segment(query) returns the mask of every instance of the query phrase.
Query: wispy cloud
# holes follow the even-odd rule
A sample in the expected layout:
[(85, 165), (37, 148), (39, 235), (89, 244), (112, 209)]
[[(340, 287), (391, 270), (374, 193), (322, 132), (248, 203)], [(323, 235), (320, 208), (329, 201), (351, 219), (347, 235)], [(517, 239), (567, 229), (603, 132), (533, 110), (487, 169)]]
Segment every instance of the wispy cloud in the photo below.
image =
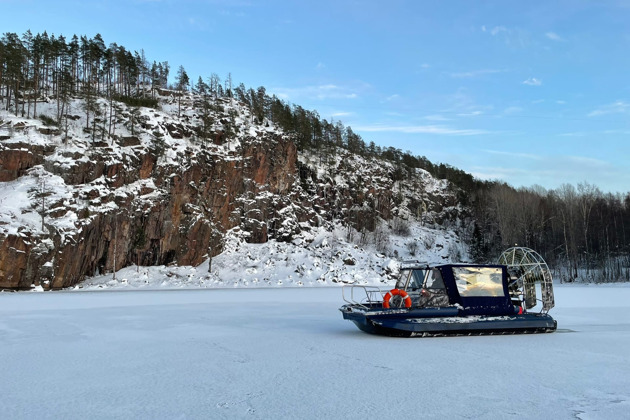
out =
[(392, 101), (400, 98), (400, 95), (398, 94), (394, 94), (392, 95), (391, 95), (386, 98), (385, 97), (385, 101)]
[[(508, 29), (504, 26), (496, 26), (491, 29), (490, 30), (491, 35), (495, 36), (503, 32), (508, 32)], [(485, 26), (482, 26), (483, 30), (485, 31)]]
[(447, 121), (450, 119), (442, 115), (434, 114), (432, 115), (428, 115), (423, 117), (424, 120), (431, 121)]
[(598, 159), (588, 157), (578, 156), (566, 156), (567, 161), (577, 165), (578, 167), (581, 166), (585, 168), (597, 169), (598, 168), (607, 168), (611, 166), (610, 162), (605, 161)]
[(484, 113), (483, 111), (479, 110), (473, 110), (475, 111), (464, 112), (458, 113), (457, 116), (465, 117), (469, 117), (483, 115)]
[(529, 32), (518, 27), (507, 27), (502, 25), (498, 25), (491, 27), (486, 27), (485, 25), (481, 27), (482, 31), (499, 40), (501, 40), (508, 46), (512, 48), (524, 48), (531, 44), (531, 36)]
[(590, 173), (593, 181), (599, 184), (619, 185), (619, 192), (626, 188), (628, 176), (624, 168), (617, 167), (610, 162), (581, 156), (551, 155), (539, 155), (515, 152), (505, 152), (493, 150), (486, 150), (486, 152), (496, 155), (500, 160), (493, 159), (488, 165), (480, 165), (470, 168), (472, 175), (481, 179), (505, 181), (516, 186), (542, 185), (546, 188), (556, 188), (565, 183), (571, 183), (575, 184), (584, 180), (585, 173)]
[(592, 117), (610, 114), (625, 114), (630, 113), (630, 104), (624, 101), (619, 100), (611, 104), (603, 106), (587, 114), (588, 117)]
[(440, 112), (444, 112), (456, 114), (457, 116), (470, 117), (478, 116), (492, 111), (494, 107), (491, 105), (478, 104), (475, 99), (466, 88), (460, 88), (454, 93), (446, 97), (450, 103), (450, 107), (445, 108)]
[(354, 115), (354, 113), (353, 112), (339, 111), (340, 112), (335, 112), (330, 115), (333, 117), (342, 117)]
[(612, 130), (604, 130), (603, 133), (606, 134), (621, 134), (628, 135), (630, 134), (630, 130), (626, 130), (614, 129)]
[(481, 69), (479, 70), (470, 71), (464, 72), (457, 72), (449, 73), (450, 77), (455, 78), (473, 78), (489, 74), (494, 74), (504, 72), (504, 70), (492, 69)]
[(558, 134), (558, 136), (565, 137), (577, 137), (596, 136), (600, 138), (603, 136), (612, 135), (630, 135), (630, 130), (622, 129), (607, 129), (609, 130), (596, 131), (592, 131), (588, 132), (584, 131), (569, 132)]
[(191, 18), (188, 18), (188, 23), (193, 29), (204, 31), (208, 29), (208, 23), (204, 21), (193, 17), (189, 17)]
[(519, 168), (506, 167), (480, 166), (476, 166), (471, 169), (471, 175), (478, 179), (487, 180), (502, 180), (508, 182), (513, 182), (512, 179), (518, 179), (527, 174), (527, 172)]
[(462, 136), (473, 136), (477, 135), (488, 134), (489, 132), (485, 130), (471, 129), (458, 129), (444, 126), (432, 125), (415, 125), (411, 126), (407, 125), (368, 125), (362, 126), (354, 127), (356, 131), (373, 132), (397, 132), (411, 134), (432, 134), (439, 135)]
[(548, 32), (544, 35), (549, 39), (558, 42), (564, 41), (564, 39), (560, 37), (557, 33), (553, 32)]
[(533, 154), (521, 153), (510, 152), (485, 149), (487, 150), (483, 150), (484, 152), (489, 153), (494, 155), (498, 155), (519, 158), (519, 159), (542, 160), (543, 156)]
[(523, 109), (523, 108), (516, 106), (511, 106), (504, 109), (503, 113), (509, 115), (516, 114), (524, 110)]
[(542, 85), (542, 81), (541, 80), (534, 77), (531, 77), (521, 83), (527, 85), (532, 86), (540, 86)]
[(559, 134), (559, 136), (564, 137), (583, 137), (588, 135), (588, 133), (584, 132), (566, 132), (568, 133), (563, 133)]
[(354, 99), (360, 97), (357, 93), (349, 88), (340, 86), (333, 84), (324, 84), (320, 85), (308, 86), (296, 88), (271, 88), (270, 91), (276, 94), (279, 98), (287, 100), (308, 99), (326, 100), (327, 99)]

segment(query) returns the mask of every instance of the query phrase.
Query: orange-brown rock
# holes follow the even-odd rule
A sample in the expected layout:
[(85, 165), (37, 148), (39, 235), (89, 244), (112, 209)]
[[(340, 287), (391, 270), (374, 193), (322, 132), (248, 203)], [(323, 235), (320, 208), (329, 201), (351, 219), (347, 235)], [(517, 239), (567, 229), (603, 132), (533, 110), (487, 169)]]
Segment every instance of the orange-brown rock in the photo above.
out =
[(19, 143), (0, 143), (0, 182), (5, 182), (14, 180), (21, 176), (29, 169), (44, 162), (44, 157), (52, 152), (53, 148), (44, 146)]
[[(208, 152), (184, 153), (181, 165), (160, 164), (160, 157), (148, 152), (138, 157), (112, 163), (107, 151), (95, 153), (96, 159), (72, 158), (72, 165), (63, 167), (47, 163), (47, 168), (64, 179), (68, 185), (83, 185), (103, 177), (100, 183), (75, 197), (88, 201), (93, 205), (115, 202), (119, 209), (107, 207), (95, 211), (84, 206), (72, 209), (58, 204), (47, 210), (45, 217), (47, 221), (66, 216), (70, 210), (77, 214), (76, 232), (59, 231), (51, 225), (46, 233), (25, 240), (22, 234), (0, 234), (0, 288), (29, 288), (34, 283), (57, 289), (72, 286), (87, 276), (119, 269), (131, 264), (149, 265), (174, 263), (188, 265), (198, 265), (211, 255), (221, 252), (222, 235), (229, 229), (240, 226), (251, 242), (266, 242), (269, 237), (269, 220), (277, 216), (276, 212), (290, 203), (288, 197), (297, 184), (297, 151), (293, 142), (277, 134), (244, 141), (242, 151), (228, 158)], [(2, 170), (13, 180), (27, 168), (44, 161), (43, 152), (4, 149)], [(143, 186), (137, 188), (135, 196), (115, 191), (133, 182), (152, 179), (155, 187)]]

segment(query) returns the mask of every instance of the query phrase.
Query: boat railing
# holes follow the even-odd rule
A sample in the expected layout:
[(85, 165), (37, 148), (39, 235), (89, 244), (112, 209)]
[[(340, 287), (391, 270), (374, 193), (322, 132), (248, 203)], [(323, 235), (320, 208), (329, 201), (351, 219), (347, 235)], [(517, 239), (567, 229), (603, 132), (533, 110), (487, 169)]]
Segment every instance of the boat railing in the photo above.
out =
[(373, 286), (347, 285), (342, 287), (342, 294), (343, 300), (347, 303), (361, 306), (368, 310), (368, 305), (374, 305), (372, 304), (382, 303), (383, 296), (384, 292), (377, 287)]

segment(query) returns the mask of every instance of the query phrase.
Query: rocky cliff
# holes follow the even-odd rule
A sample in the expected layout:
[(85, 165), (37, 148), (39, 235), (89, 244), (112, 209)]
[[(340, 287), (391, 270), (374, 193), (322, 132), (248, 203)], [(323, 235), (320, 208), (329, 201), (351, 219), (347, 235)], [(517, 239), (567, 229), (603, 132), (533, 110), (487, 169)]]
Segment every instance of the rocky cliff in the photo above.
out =
[[(461, 222), (462, 211), (444, 181), (437, 181), (420, 169), (407, 181), (395, 181), (393, 165), (355, 156), (341, 149), (324, 159), (306, 151), (299, 155), (291, 135), (280, 131), (267, 121), (256, 123), (248, 108), (232, 99), (218, 99), (211, 134), (203, 136), (201, 117), (195, 107), (195, 99), (191, 94), (184, 101), (180, 117), (171, 97), (162, 97), (160, 109), (130, 108), (119, 102), (116, 115), (104, 113), (90, 125), (80, 110), (63, 129), (45, 126), (44, 122), (0, 113), (0, 288), (27, 289), (36, 284), (55, 289), (75, 285), (87, 276), (114, 271), (130, 265), (196, 265), (222, 252), (226, 234), (236, 234), (252, 243), (263, 243), (271, 239), (289, 242), (315, 226), (342, 224), (355, 236), (375, 232), (379, 223), (400, 224), (411, 218), (435, 225), (456, 225)], [(39, 108), (52, 114), (54, 104), (42, 103)], [(71, 109), (83, 110), (82, 101), (74, 98)], [(102, 108), (113, 105), (101, 98)], [(111, 117), (117, 123), (111, 131)]]

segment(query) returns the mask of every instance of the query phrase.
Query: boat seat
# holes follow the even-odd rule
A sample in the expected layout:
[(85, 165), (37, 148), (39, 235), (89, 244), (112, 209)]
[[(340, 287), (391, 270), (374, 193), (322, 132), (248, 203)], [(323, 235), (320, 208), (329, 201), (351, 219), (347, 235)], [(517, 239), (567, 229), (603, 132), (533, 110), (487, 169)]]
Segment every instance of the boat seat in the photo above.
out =
[(413, 291), (409, 293), (412, 300), (412, 307), (443, 307), (450, 306), (448, 295), (444, 289), (424, 289), (430, 292), (430, 296), (424, 296), (421, 294), (421, 290)]

